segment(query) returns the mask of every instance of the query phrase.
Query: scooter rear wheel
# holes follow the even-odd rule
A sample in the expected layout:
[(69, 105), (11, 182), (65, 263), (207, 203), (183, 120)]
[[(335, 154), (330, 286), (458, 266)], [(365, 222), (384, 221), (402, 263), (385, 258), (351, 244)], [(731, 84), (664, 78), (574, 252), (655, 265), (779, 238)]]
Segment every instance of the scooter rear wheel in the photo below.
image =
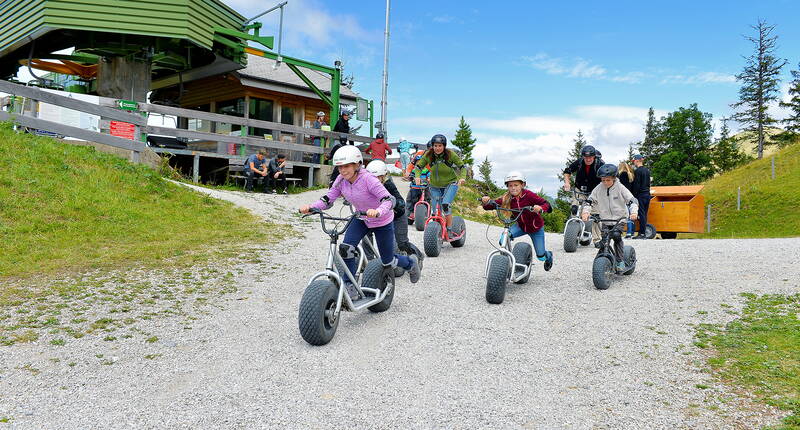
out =
[(580, 232), (580, 223), (576, 222), (570, 222), (567, 226), (564, 232), (563, 242), (564, 250), (569, 253), (575, 252), (577, 248)]
[[(521, 242), (514, 245), (512, 252), (517, 264), (524, 264), (522, 265), (530, 266), (532, 259), (532, 250), (530, 244), (523, 242)], [(523, 284), (528, 282), (531, 272), (529, 271), (527, 275), (523, 278), (514, 282), (518, 284)], [(515, 270), (514, 276), (517, 275), (516, 271), (518, 270), (515, 266), (514, 270)]]
[(624, 275), (630, 275), (635, 272), (636, 264), (636, 253), (634, 248), (629, 245), (624, 245), (624, 257), (626, 265), (629, 269), (622, 274)]
[(338, 290), (330, 280), (317, 279), (307, 286), (300, 303), (298, 320), (300, 333), (304, 340), (312, 345), (326, 345), (333, 337), (338, 327), (339, 316), (336, 312), (336, 305), (338, 297)]
[(380, 260), (376, 259), (369, 262), (364, 272), (362, 279), (362, 287), (367, 288), (374, 288), (383, 291), (387, 288), (392, 288), (383, 301), (367, 308), (373, 312), (382, 312), (388, 310), (393, 300), (394, 290), (394, 274), (392, 268), (385, 268)]

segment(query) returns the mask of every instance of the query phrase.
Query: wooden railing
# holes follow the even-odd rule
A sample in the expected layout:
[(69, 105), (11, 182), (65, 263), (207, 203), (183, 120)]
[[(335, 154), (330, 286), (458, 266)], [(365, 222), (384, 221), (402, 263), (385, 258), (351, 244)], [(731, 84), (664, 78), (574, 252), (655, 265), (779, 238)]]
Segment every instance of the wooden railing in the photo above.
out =
[[(149, 125), (145, 116), (117, 108), (118, 100), (100, 97), (97, 104), (69, 97), (69, 93), (59, 94), (0, 80), (0, 92), (77, 111), (99, 116), (104, 120), (122, 121), (134, 125), (135, 131), (133, 140), (37, 118), (35, 111), (24, 111), (20, 114), (0, 111), (0, 121), (11, 121), (22, 126), (42, 130), (64, 136), (103, 144), (132, 151), (132, 160), (136, 162), (140, 161), (140, 153), (149, 146), (141, 140), (144, 133), (198, 141), (239, 144), (282, 151), (298, 151), (303, 153), (318, 154), (324, 153), (325, 149), (315, 145), (293, 143), (248, 136), (238, 136)], [(304, 140), (306, 136), (337, 140), (344, 134), (334, 132), (279, 123), (147, 103), (138, 103), (137, 111), (213, 122), (212, 123), (238, 125), (246, 130), (250, 127), (273, 130), (285, 133), (293, 133), (298, 141)], [(195, 167), (199, 156), (210, 156), (219, 158), (240, 159), (245, 156), (217, 151), (178, 150), (152, 147), (157, 152), (166, 152), (195, 155)], [(347, 140), (365, 143), (371, 142), (373, 138), (359, 135), (347, 134)], [(292, 161), (293, 164), (312, 168), (319, 167), (320, 163), (296, 161)], [(197, 167), (192, 175), (197, 182)]]

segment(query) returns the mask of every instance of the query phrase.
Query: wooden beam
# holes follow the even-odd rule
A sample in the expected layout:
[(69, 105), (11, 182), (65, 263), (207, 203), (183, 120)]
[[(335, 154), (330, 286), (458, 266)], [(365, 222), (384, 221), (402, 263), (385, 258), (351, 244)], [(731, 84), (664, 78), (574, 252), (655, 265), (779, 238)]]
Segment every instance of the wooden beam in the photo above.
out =
[(254, 146), (276, 149), (291, 150), (310, 153), (324, 153), (324, 149), (316, 146), (292, 143), (287, 143), (274, 140), (261, 139), (252, 137), (234, 136), (220, 134), (154, 126), (144, 126), (141, 131), (150, 134), (163, 135), (167, 136), (210, 141), (213, 142), (221, 142), (241, 144), (248, 144)]
[(27, 127), (44, 130), (65, 136), (107, 145), (136, 152), (140, 152), (146, 149), (144, 143), (79, 128), (27, 116), (10, 114), (4, 111), (0, 111), (0, 121), (11, 121), (17, 124)]
[(2, 80), (0, 80), (0, 91), (54, 105), (83, 112), (139, 125), (146, 125), (147, 120), (142, 116), (117, 109), (49, 92), (33, 87), (28, 87)]

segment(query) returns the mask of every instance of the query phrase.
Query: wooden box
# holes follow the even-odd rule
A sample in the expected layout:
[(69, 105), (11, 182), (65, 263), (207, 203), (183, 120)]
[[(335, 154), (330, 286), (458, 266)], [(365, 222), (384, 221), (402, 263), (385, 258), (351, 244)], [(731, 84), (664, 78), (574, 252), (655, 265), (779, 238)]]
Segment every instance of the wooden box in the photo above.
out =
[(705, 208), (704, 197), (698, 193), (704, 188), (700, 186), (673, 186), (651, 187), (651, 193), (653, 197), (650, 203), (648, 214), (648, 223), (653, 224), (658, 232), (683, 233), (704, 233), (705, 217)]

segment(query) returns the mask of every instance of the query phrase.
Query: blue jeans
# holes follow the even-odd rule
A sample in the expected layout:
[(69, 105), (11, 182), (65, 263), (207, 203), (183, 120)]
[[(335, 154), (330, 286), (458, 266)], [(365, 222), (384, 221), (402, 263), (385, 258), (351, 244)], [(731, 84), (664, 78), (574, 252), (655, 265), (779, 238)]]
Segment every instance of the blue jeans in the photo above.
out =
[[(344, 243), (356, 247), (367, 233), (370, 232), (374, 234), (376, 239), (383, 266), (396, 265), (406, 270), (410, 270), (412, 266), (412, 262), (407, 256), (394, 254), (395, 244), (394, 231), (393, 222), (381, 227), (368, 228), (362, 219), (356, 219), (350, 225), (345, 233)], [(351, 273), (355, 273), (356, 267), (356, 262), (355, 258), (343, 259)]]
[(432, 208), (432, 212), (435, 211), (436, 205), (441, 204), (443, 215), (451, 215), (451, 210), (450, 205), (454, 200), (459, 187), (454, 182), (444, 187), (439, 187), (429, 186), (429, 190), (431, 198)]
[(403, 152), (401, 153), (400, 154), (400, 159), (403, 173), (404, 172), (405, 172), (410, 162), (410, 154), (407, 152)]
[(538, 259), (544, 261), (547, 257), (547, 251), (545, 247), (545, 241), (544, 228), (539, 229), (536, 233), (526, 233), (520, 228), (518, 224), (514, 224), (510, 229), (511, 238), (516, 238), (524, 235), (528, 235), (531, 239)]

